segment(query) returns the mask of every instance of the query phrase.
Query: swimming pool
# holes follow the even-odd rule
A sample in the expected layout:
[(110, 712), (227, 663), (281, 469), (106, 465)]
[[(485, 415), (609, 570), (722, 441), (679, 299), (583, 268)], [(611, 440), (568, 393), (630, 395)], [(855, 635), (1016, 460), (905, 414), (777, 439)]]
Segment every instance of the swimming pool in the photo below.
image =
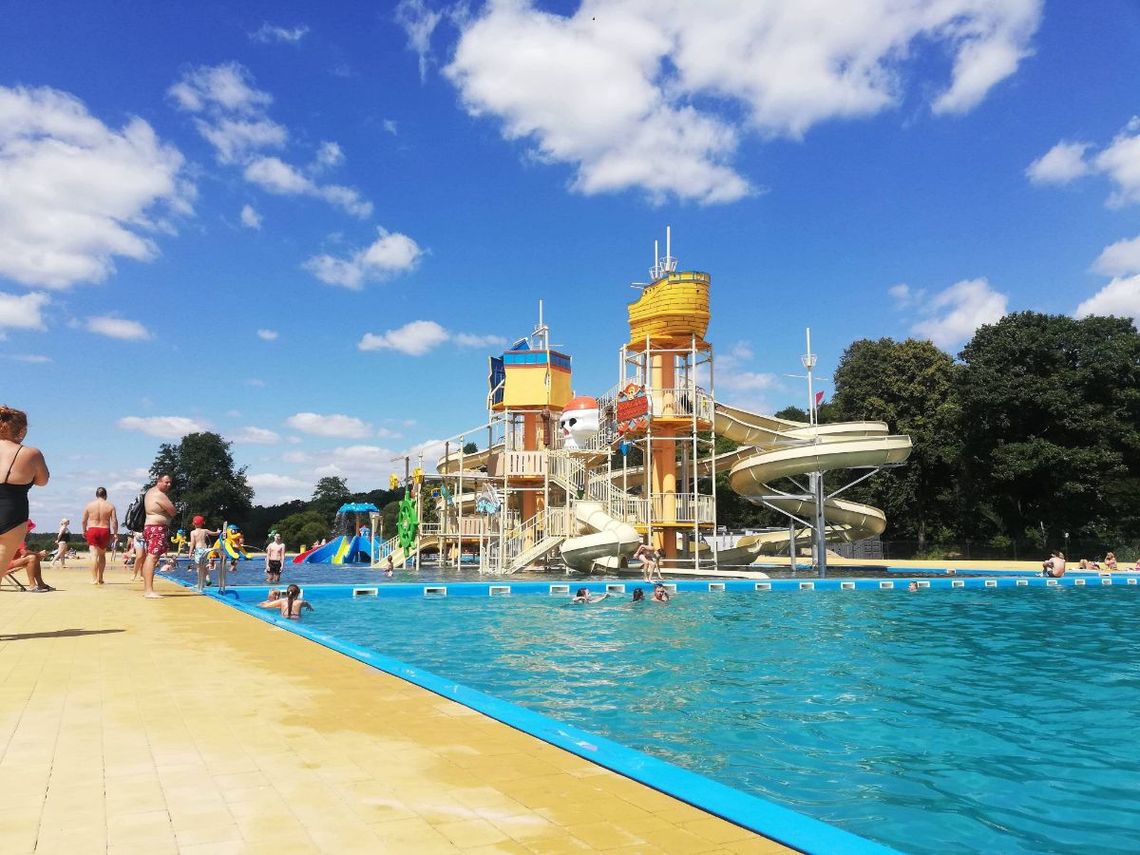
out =
[(565, 607), (561, 597), (541, 596), (466, 596), (426, 597), (412, 585), (383, 590), (380, 598), (339, 598), (311, 589), (317, 608), (306, 628), (364, 646), (604, 736), (727, 784), (908, 852), (1043, 852), (1094, 848), (1122, 852), (1140, 849), (1140, 763), (1134, 757), (1140, 731), (1140, 614), (1136, 607), (1137, 587), (1024, 584), (1011, 580), (938, 580), (914, 595), (876, 579), (855, 590), (808, 594), (797, 589), (737, 593), (681, 594), (666, 606), (612, 600), (590, 607)]

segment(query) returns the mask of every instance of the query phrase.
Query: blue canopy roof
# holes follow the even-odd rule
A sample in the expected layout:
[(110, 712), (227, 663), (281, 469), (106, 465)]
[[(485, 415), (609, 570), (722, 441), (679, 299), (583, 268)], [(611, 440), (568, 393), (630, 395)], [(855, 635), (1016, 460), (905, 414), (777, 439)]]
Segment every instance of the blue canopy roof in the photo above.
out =
[(379, 512), (379, 510), (374, 504), (368, 503), (347, 503), (338, 508), (338, 513), (352, 512), (356, 513)]

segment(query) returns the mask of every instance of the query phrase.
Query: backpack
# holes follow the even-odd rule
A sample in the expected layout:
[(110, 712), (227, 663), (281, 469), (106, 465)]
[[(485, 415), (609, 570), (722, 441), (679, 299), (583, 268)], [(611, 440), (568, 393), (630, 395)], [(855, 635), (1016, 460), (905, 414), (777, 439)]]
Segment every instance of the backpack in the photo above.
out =
[(145, 505), (146, 490), (144, 490), (133, 500), (127, 508), (122, 521), (124, 526), (129, 530), (135, 532), (139, 532), (143, 531), (146, 516)]

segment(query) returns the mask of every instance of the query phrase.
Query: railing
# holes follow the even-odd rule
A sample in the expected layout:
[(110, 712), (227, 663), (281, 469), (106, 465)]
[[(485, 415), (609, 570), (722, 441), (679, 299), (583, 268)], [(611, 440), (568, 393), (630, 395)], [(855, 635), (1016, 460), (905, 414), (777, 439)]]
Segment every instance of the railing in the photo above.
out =
[[(500, 522), (504, 520), (500, 514), (489, 515), (477, 514), (464, 515), (461, 520), (455, 515), (443, 520), (421, 524), (420, 533), (425, 536), (455, 537), (460, 536), (488, 536), (498, 538)], [(519, 515), (517, 511), (510, 511), (506, 513), (505, 524), (508, 532), (518, 525)]]
[(492, 477), (501, 478), (505, 476), (509, 478), (527, 477), (544, 477), (547, 472), (547, 465), (548, 453), (543, 451), (506, 451), (491, 455), (488, 461), (488, 472)]
[[(708, 392), (700, 387), (679, 385), (671, 388), (644, 386), (644, 390), (650, 399), (650, 415), (655, 418), (669, 418), (674, 419), (691, 418), (695, 415), (698, 420), (712, 422), (714, 417), (714, 400)], [(613, 424), (613, 413), (619, 393), (633, 381), (627, 380), (614, 387), (598, 400), (602, 413), (602, 422)], [(608, 407), (611, 418), (606, 419)], [(617, 436), (607, 438), (611, 442)]]
[(551, 479), (570, 494), (576, 496), (585, 487), (585, 468), (583, 462), (565, 453), (552, 453), (549, 457), (549, 474)]

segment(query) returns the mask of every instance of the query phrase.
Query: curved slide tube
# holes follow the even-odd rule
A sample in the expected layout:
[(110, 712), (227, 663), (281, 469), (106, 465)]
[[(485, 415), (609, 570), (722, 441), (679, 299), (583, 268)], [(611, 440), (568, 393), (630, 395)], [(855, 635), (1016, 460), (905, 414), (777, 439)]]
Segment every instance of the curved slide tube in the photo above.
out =
[[(813, 425), (753, 413), (718, 403), (715, 412), (714, 432), (740, 443), (742, 447), (717, 458), (718, 471), (730, 466), (729, 483), (734, 491), (756, 504), (767, 504), (803, 519), (814, 514), (814, 502), (773, 488), (771, 482), (808, 473), (851, 468), (865, 468), (899, 464), (909, 457), (912, 447), (909, 436), (889, 434), (887, 424), (871, 421)], [(854, 540), (883, 533), (886, 525), (885, 515), (879, 508), (840, 499), (827, 499), (823, 508), (829, 539)], [(761, 552), (773, 553), (787, 549), (789, 533), (772, 532), (760, 536), (756, 544)]]
[(582, 535), (566, 539), (561, 546), (561, 557), (569, 568), (588, 573), (596, 563), (607, 567), (619, 567), (623, 561), (636, 551), (642, 539), (635, 528), (610, 516), (599, 502), (580, 501), (575, 504), (575, 516)]

